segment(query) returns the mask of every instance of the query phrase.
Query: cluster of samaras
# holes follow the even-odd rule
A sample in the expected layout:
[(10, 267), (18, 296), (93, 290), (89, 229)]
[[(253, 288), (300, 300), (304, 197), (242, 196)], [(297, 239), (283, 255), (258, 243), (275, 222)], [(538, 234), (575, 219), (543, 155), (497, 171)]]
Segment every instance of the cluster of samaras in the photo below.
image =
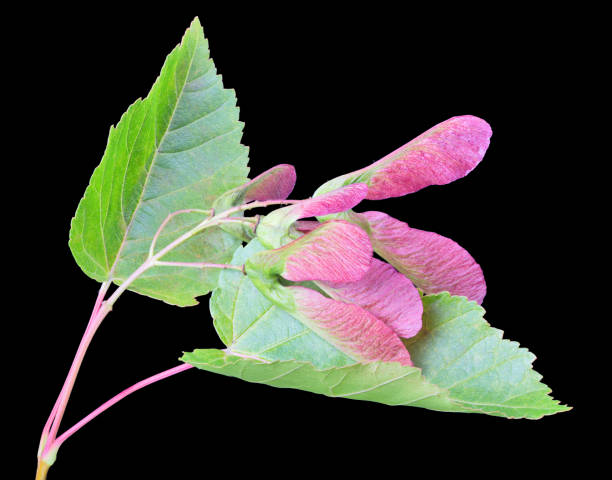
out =
[[(418, 230), (381, 212), (373, 211), (358, 213), (350, 210), (365, 199), (377, 200), (409, 194), (429, 185), (442, 185), (464, 176), (481, 161), (489, 144), (491, 129), (485, 121), (473, 116), (459, 116), (442, 122), (387, 156), (365, 168), (336, 178), (322, 185), (312, 198), (294, 202), (263, 217), (251, 234), (267, 249), (248, 258), (244, 271), (263, 295), (298, 318), (323, 337), (329, 339), (357, 361), (395, 361), (411, 366), (410, 355), (400, 338), (410, 338), (421, 330), (423, 308), (419, 290), (427, 294), (445, 291), (481, 303), (487, 289), (481, 269), (467, 251), (453, 241), (435, 233)], [(215, 212), (243, 202), (286, 199), (295, 185), (295, 169), (289, 165), (278, 165), (249, 182), (228, 192), (217, 200)], [(314, 282), (308, 286), (294, 285), (288, 282)], [(373, 258), (374, 251), (387, 262)], [(300, 220), (314, 216), (316, 221)]]

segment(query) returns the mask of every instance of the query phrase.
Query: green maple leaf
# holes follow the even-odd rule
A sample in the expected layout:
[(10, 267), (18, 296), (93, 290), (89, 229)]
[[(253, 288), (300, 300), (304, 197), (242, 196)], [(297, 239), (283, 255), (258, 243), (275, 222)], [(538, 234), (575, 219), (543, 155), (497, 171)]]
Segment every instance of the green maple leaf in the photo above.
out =
[[(405, 341), (415, 367), (379, 362), (360, 364), (320, 337), (288, 312), (273, 304), (258, 291), (247, 276), (235, 271), (224, 271), (210, 303), (216, 329), (227, 347), (225, 351), (210, 349), (186, 353), (181, 359), (201, 369), (279, 387), (296, 388), (330, 396), (374, 401), (391, 405), (409, 405), (444, 411), (484, 413), (512, 418), (534, 418), (569, 410), (549, 396), (550, 389), (540, 382), (541, 376), (531, 368), (534, 356), (514, 342), (502, 339), (502, 332), (489, 326), (483, 317), (485, 311), (473, 301), (443, 293), (424, 297), (423, 330), (415, 337)], [(232, 263), (242, 264), (252, 255), (264, 248), (255, 239), (247, 247), (237, 249)]]
[[(168, 56), (159, 76), (147, 97), (134, 103), (110, 132), (107, 147), (100, 165), (96, 168), (71, 224), (69, 245), (78, 264), (87, 275), (100, 282), (111, 281), (121, 283), (145, 260), (153, 236), (168, 214), (183, 209), (208, 209), (222, 193), (245, 182), (248, 174), (248, 149), (240, 143), (243, 125), (238, 119), (239, 112), (234, 91), (225, 89), (211, 59), (201, 25), (196, 18), (177, 47)], [(215, 288), (219, 272), (214, 269), (189, 269), (170, 267), (156, 267), (146, 271), (128, 289), (174, 304), (183, 306), (197, 304), (195, 298)], [(172, 261), (226, 263), (241, 242), (217, 227), (208, 229), (178, 247), (163, 259)], [(175, 217), (167, 226), (157, 244), (161, 248), (203, 220), (202, 213), (189, 213)]]

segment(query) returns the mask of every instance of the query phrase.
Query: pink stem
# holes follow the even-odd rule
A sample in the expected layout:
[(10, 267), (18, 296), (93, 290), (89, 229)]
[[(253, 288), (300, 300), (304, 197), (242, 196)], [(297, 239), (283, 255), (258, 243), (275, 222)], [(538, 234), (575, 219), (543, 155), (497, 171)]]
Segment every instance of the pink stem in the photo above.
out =
[(165, 227), (172, 218), (177, 215), (188, 213), (193, 213), (197, 212), (202, 213), (210, 213), (210, 211), (203, 210), (197, 209), (182, 209), (184, 210), (179, 210), (171, 213), (166, 217), (155, 233), (150, 246), (149, 252), (149, 256), (153, 256), (156, 243), (161, 233)]
[(55, 440), (52, 447), (58, 449), (64, 441), (89, 422), (101, 413), (127, 396), (144, 387), (168, 377), (189, 369), (193, 367), (191, 364), (183, 364), (152, 376), (133, 385), (110, 399), (81, 420), (72, 427), (67, 430)]
[(107, 312), (100, 314), (103, 304), (103, 300), (110, 283), (104, 283), (101, 287), (97, 298), (89, 321), (76, 353), (61, 391), (43, 430), (42, 439), (45, 443), (42, 453), (43, 457), (49, 450), (50, 446), (54, 441), (60, 424), (70, 395), (86, 351), (94, 334)]
[[(56, 436), (78, 373), (87, 349), (97, 329), (109, 311), (117, 297), (123, 290), (119, 288), (108, 301), (108, 308), (104, 307), (104, 298), (111, 282), (104, 282), (101, 287), (89, 321), (59, 395), (45, 424), (41, 437), (41, 457), (45, 457), (52, 448), (55, 449), (70, 435), (83, 425), (120, 399), (134, 391), (144, 386), (189, 368), (191, 366), (183, 365), (157, 375), (137, 384), (109, 401), (62, 435), (58, 440), (62, 442), (56, 441)], [(249, 209), (281, 204), (294, 204), (300, 202), (297, 200), (271, 200), (267, 201), (255, 201), (232, 208), (225, 212), (225, 215)], [(162, 223), (154, 236), (150, 249), (150, 259), (154, 252), (155, 244), (161, 232), (170, 219), (178, 214), (199, 211), (205, 214), (205, 211), (194, 209), (187, 209), (171, 213)], [(226, 222), (245, 222), (244, 218), (235, 218), (226, 216), (220, 220)], [(152, 265), (144, 263), (126, 282)], [(160, 258), (174, 245), (171, 243), (159, 252), (155, 257)], [(237, 268), (230, 266), (225, 266), (222, 268)]]
[[(54, 420), (62, 397), (66, 390), (68, 383), (68, 376), (63, 385), (59, 395), (54, 405), (50, 415), (46, 422), (45, 426), (44, 426), (41, 439), (48, 437), (49, 431)], [(93, 309), (84, 334), (84, 338), (88, 333), (95, 317), (96, 317), (101, 306), (105, 295), (108, 288), (108, 284), (102, 284), (100, 289)]]

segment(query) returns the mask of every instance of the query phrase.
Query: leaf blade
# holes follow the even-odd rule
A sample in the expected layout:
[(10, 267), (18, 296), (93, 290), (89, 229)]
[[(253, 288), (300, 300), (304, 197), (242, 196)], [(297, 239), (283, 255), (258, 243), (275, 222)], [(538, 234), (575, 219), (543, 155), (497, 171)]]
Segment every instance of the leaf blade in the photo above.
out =
[[(267, 365), (279, 364), (296, 367), (302, 362), (310, 363), (313, 370), (339, 373), (352, 366), (361, 365), (382, 368), (392, 364), (398, 368), (417, 368), (424, 384), (436, 386), (438, 393), (423, 399), (416, 406), (449, 412), (482, 413), (510, 418), (537, 418), (569, 409), (547, 395), (551, 390), (540, 382), (541, 376), (530, 367), (534, 356), (525, 349), (519, 349), (516, 343), (501, 339), (501, 332), (490, 327), (484, 319), (484, 311), (478, 304), (463, 297), (454, 297), (444, 293), (423, 297), (423, 330), (415, 337), (403, 340), (416, 367), (402, 366), (397, 362), (375, 362), (360, 364), (348, 357), (338, 355), (336, 350), (332, 351), (312, 342), (299, 321), (268, 300), (257, 290), (246, 276), (234, 271), (227, 271), (222, 274), (219, 288), (214, 291), (210, 303), (216, 329), (229, 349), (222, 355), (249, 356), (254, 358), (240, 359), (235, 369), (225, 366), (226, 359), (219, 368), (196, 364), (188, 354), (183, 360), (203, 369), (252, 381), (260, 381), (255, 377), (240, 374), (240, 369), (255, 368), (263, 375)], [(248, 247), (237, 249), (234, 264), (240, 264), (264, 247), (253, 241)], [(301, 384), (297, 377), (286, 387), (303, 389), (322, 374), (310, 372)], [(366, 396), (362, 399), (389, 404), (402, 404), (389, 397), (374, 398)], [(402, 398), (414, 393), (393, 390), (392, 398)], [(483, 373), (472, 380), (462, 372)], [(425, 387), (411, 384), (403, 387), (418, 390)], [(364, 378), (360, 387), (367, 390), (367, 383)], [(507, 359), (509, 363), (496, 364)], [(263, 365), (251, 367), (255, 362)], [(408, 375), (411, 370), (401, 370)]]
[(543, 377), (531, 368), (536, 357), (525, 348), (519, 348), (518, 343), (502, 338), (503, 332), (490, 326), (484, 318), (484, 310), (476, 302), (445, 293), (423, 296), (423, 328), (417, 336), (404, 340), (413, 360), (422, 369), (424, 377), (447, 391), (455, 404), (492, 415), (514, 418), (540, 418), (545, 415), (570, 410), (566, 407), (548, 395), (551, 390), (539, 380)]
[[(311, 330), (292, 314), (274, 303), (262, 294), (248, 276), (231, 270), (221, 272), (218, 288), (213, 291), (210, 301), (210, 308), (216, 330), (227, 347), (236, 353), (254, 356), (267, 361), (295, 359), (297, 351), (302, 355), (301, 360), (307, 360), (320, 369), (332, 366), (347, 365), (356, 361)], [(265, 249), (257, 240), (253, 240), (245, 247), (238, 248), (231, 262), (235, 265), (242, 265), (251, 257)]]
[(428, 406), (428, 408), (444, 411), (452, 407), (442, 390), (423, 380), (418, 368), (402, 366), (398, 363), (382, 363), (356, 364), (319, 370), (309, 363), (292, 360), (263, 363), (251, 358), (244, 358), (214, 349), (203, 349), (184, 354), (181, 360), (203, 370), (239, 378), (253, 383), (262, 383), (279, 388), (295, 388), (332, 397), (371, 401), (392, 405)]
[[(71, 224), (69, 245), (77, 262), (87, 275), (101, 282), (111, 280), (121, 283), (144, 261), (150, 241), (159, 225), (169, 213), (186, 208), (207, 209), (222, 192), (245, 182), (247, 173), (247, 148), (240, 144), (242, 129), (234, 92), (224, 88), (208, 52), (208, 45), (199, 22), (196, 18), (178, 46), (168, 56), (160, 74), (147, 97), (134, 103), (111, 130), (106, 150), (100, 165), (96, 168)], [(177, 273), (155, 267), (149, 273), (149, 278), (134, 283), (129, 289), (178, 305), (196, 304), (195, 297), (206, 293), (216, 286), (218, 272), (192, 269), (180, 274), (189, 279), (182, 291), (177, 290)], [(222, 263), (230, 258), (239, 242), (217, 228), (215, 232), (206, 232), (199, 236), (199, 246), (194, 240), (176, 250), (167, 260), (184, 261), (204, 258), (215, 263)], [(174, 220), (168, 227), (168, 232), (160, 238), (159, 245), (163, 246), (196, 224), (193, 215)], [(220, 242), (220, 255), (214, 256), (210, 242)], [(175, 285), (175, 291), (167, 294), (165, 290), (168, 285)]]

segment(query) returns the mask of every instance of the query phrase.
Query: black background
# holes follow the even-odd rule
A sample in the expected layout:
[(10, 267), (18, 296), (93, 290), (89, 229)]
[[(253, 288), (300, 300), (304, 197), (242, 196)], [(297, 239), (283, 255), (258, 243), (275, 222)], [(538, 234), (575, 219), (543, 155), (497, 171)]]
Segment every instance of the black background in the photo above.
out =
[[(69, 223), (91, 175), (103, 154), (109, 128), (135, 99), (146, 95), (168, 53), (177, 44), (193, 17), (199, 15), (225, 86), (236, 90), (250, 153), (251, 177), (278, 163), (295, 164), (299, 180), (292, 198), (308, 197), (324, 181), (373, 162), (439, 122), (456, 115), (471, 114), (487, 119), (494, 133), (485, 159), (469, 176), (446, 186), (428, 188), (410, 196), (362, 205), (360, 209), (383, 210), (417, 228), (434, 231), (454, 239), (474, 256), (485, 272), (489, 291), (483, 303), (490, 323), (539, 356), (535, 366), (558, 399), (575, 407), (572, 411), (537, 421), (513, 421), (479, 415), (450, 414), (332, 399), (299, 391), (274, 389), (193, 370), (141, 390), (90, 423), (64, 444), (50, 473), (50, 479), (113, 478), (204, 478), (213, 476), (213, 467), (230, 476), (321, 474), (376, 468), (384, 476), (398, 468), (406, 477), (417, 464), (432, 475), (444, 468), (486, 474), (485, 458), (507, 473), (521, 473), (536, 465), (544, 470), (578, 459), (579, 428), (588, 405), (575, 356), (579, 263), (569, 259), (575, 227), (577, 172), (574, 133), (578, 120), (573, 111), (583, 99), (576, 75), (582, 64), (581, 39), (567, 18), (552, 13), (485, 11), (461, 16), (456, 12), (419, 12), (372, 6), (366, 9), (300, 6), (246, 9), (235, 4), (221, 9), (203, 2), (199, 8), (148, 15), (93, 8), (78, 20), (58, 9), (37, 13), (30, 21), (21, 46), (33, 54), (21, 75), (28, 94), (25, 111), (38, 114), (22, 147), (37, 162), (32, 177), (32, 208), (41, 213), (34, 234), (24, 242), (33, 274), (42, 264), (45, 273), (23, 304), (28, 318), (27, 354), (20, 357), (30, 373), (16, 397), (28, 410), (23, 450), (30, 450), (32, 474), (38, 437), (83, 332), (99, 285), (79, 271), (67, 246)], [(221, 345), (213, 329), (205, 298), (198, 307), (182, 309), (127, 292), (98, 331), (84, 363), (62, 425), (69, 426), (117, 392), (146, 377), (175, 365), (182, 351)]]

